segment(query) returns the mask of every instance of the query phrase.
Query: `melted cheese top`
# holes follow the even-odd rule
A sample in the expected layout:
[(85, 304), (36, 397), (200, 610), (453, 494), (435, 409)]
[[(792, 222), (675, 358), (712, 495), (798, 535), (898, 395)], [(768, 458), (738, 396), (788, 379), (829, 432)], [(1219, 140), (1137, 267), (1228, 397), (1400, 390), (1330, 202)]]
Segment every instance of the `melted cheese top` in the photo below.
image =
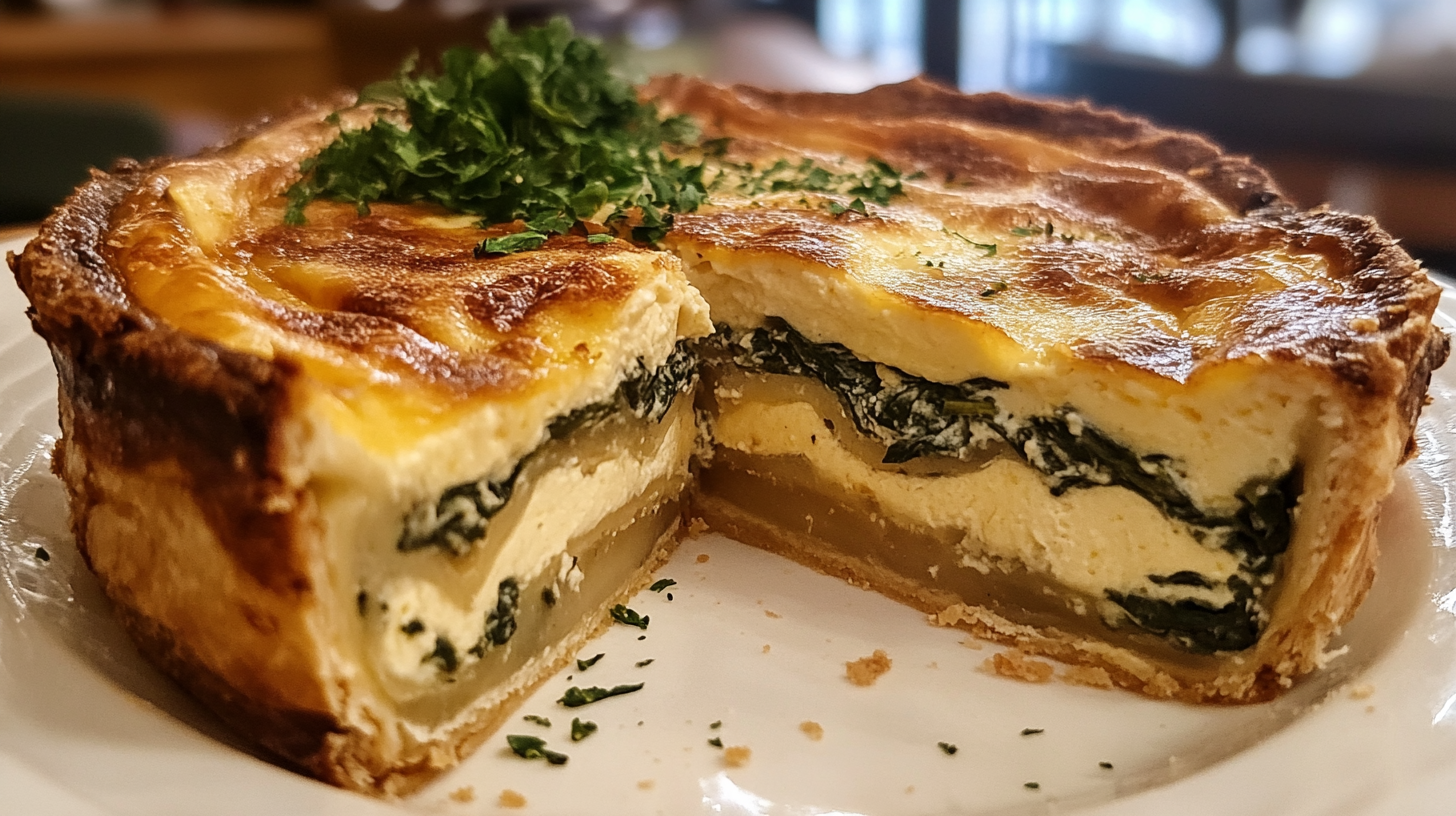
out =
[(510, 229), (481, 230), (473, 219), (421, 205), (378, 204), (363, 218), (351, 206), (321, 201), (309, 207), (305, 226), (284, 226), (282, 194), (298, 175), (298, 162), (330, 141), (335, 132), (317, 111), (274, 126), (220, 154), (159, 166), (118, 211), (107, 250), (135, 300), (176, 328), (228, 348), (303, 369), (310, 398), (333, 426), (379, 453), (400, 453), (485, 406), (502, 415), (480, 430), (511, 439), (500, 459), (508, 463), (538, 444), (551, 417), (609, 397), (624, 376), (640, 364), (653, 367), (664, 361), (679, 339), (711, 331), (703, 298), (688, 284), (677, 258), (617, 241), (595, 245), (578, 236), (556, 236), (538, 251), (476, 259), (472, 250), (481, 239)]

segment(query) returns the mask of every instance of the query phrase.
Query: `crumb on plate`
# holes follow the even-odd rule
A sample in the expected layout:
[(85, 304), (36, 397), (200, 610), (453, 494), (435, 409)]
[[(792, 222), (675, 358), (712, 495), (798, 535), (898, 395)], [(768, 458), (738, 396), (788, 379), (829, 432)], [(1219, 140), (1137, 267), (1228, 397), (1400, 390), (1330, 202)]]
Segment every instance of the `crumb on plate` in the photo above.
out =
[(821, 741), (824, 734), (824, 730), (822, 726), (816, 722), (807, 720), (800, 723), (799, 728), (811, 741)]
[(731, 768), (740, 768), (747, 765), (751, 757), (751, 749), (746, 746), (729, 746), (724, 751), (723, 758), (725, 765)]
[(456, 789), (449, 794), (449, 798), (454, 801), (462, 803), (469, 803), (474, 801), (476, 796), (474, 786), (467, 785)]
[(1354, 700), (1363, 700), (1368, 698), (1374, 694), (1375, 690), (1375, 686), (1370, 683), (1360, 683), (1349, 687), (1349, 697)]
[(888, 672), (892, 665), (892, 661), (883, 650), (876, 649), (871, 655), (846, 663), (846, 674), (851, 683), (858, 686), (871, 686), (877, 681), (879, 677)]
[(505, 789), (501, 791), (498, 800), (499, 806), (505, 808), (524, 808), (528, 802), (522, 794), (510, 789)]
[(696, 556), (696, 563), (702, 564), (707, 563), (710, 559), (709, 554), (703, 553)]

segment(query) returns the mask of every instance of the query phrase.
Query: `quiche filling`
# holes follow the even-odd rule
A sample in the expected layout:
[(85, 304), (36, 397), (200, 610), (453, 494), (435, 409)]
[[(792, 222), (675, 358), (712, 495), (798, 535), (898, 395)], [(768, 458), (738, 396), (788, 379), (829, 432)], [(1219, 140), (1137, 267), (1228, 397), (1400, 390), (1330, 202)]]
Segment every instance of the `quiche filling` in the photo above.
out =
[[(723, 467), (820, 496), (821, 517), (837, 512), (868, 514), (870, 524), (892, 524), (932, 541), (922, 569), (932, 585), (954, 585), (956, 571), (1040, 575), (1072, 614), (1159, 635), (1178, 648), (1193, 653), (1243, 650), (1255, 644), (1267, 616), (1264, 596), (1277, 579), (1280, 556), (1288, 546), (1292, 514), (1299, 494), (1298, 468), (1291, 462), (1282, 472), (1255, 475), (1211, 510), (1188, 496), (1186, 464), (1165, 453), (1134, 451), (1084, 419), (1074, 405), (1057, 405), (1029, 411), (1008, 384), (983, 377), (947, 385), (857, 357), (840, 343), (813, 343), (782, 320), (771, 319), (763, 326), (743, 330), (722, 325), (709, 342), (716, 365), (712, 393), (712, 437), (722, 455), (708, 472)], [(860, 548), (831, 536), (811, 511), (805, 531), (817, 524), (827, 545), (850, 553)], [(882, 562), (912, 548), (900, 545), (872, 558)], [(730, 493), (745, 488), (729, 479), (721, 483)]]
[(491, 688), (501, 686), (528, 664), (541, 660), (633, 578), (680, 516), (679, 495), (685, 488), (696, 436), (691, 394), (697, 375), (695, 356), (681, 342), (664, 363), (650, 370), (640, 363), (609, 400), (578, 408), (552, 420), (547, 440), (513, 465), (507, 478), (484, 478), (457, 484), (396, 514), (392, 542), (381, 535), (360, 566), (356, 605), (365, 656), (384, 690), (414, 717), (426, 722), (441, 722)]

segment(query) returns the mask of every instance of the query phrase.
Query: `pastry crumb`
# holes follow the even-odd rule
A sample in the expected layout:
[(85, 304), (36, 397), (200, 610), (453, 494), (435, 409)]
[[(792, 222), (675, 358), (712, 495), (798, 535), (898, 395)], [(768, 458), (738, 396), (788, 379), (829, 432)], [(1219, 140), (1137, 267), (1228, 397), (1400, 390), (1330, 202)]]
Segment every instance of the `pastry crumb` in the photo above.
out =
[(1361, 683), (1349, 687), (1349, 697), (1354, 700), (1363, 700), (1368, 698), (1374, 694), (1375, 688), (1373, 684), (1367, 683)]
[(1367, 714), (1373, 714), (1376, 710), (1376, 706), (1372, 705), (1367, 705), (1365, 710)]
[(766, 654), (770, 653), (771, 649), (770, 644), (764, 644), (762, 648), (762, 653)]
[(637, 788), (644, 791), (653, 789), (655, 786), (655, 780), (649, 779), (644, 779), (637, 782)]
[(454, 801), (462, 803), (469, 803), (474, 801), (476, 797), (475, 788), (469, 784), (453, 791), (449, 794), (449, 798)]
[(877, 649), (869, 656), (853, 661), (846, 662), (846, 677), (855, 685), (865, 687), (873, 685), (877, 680), (891, 669), (892, 661), (883, 650)]
[(696, 563), (700, 564), (707, 563), (710, 559), (709, 554), (703, 553), (696, 556)]
[(731, 768), (740, 768), (747, 765), (751, 757), (751, 749), (746, 746), (730, 746), (725, 749), (723, 756), (724, 763)]
[(979, 651), (983, 649), (984, 645), (981, 641), (969, 636), (960, 641), (960, 644), (971, 650)]
[(800, 723), (799, 728), (811, 741), (820, 741), (823, 739), (824, 731), (823, 727), (816, 722), (807, 720)]
[(1099, 667), (1077, 666), (1070, 666), (1061, 674), (1061, 679), (1068, 684), (1104, 689), (1113, 689), (1114, 684), (1110, 675), (1105, 669)]
[(906, 787), (905, 792), (907, 794), (913, 794), (916, 788), (912, 785)]
[(524, 808), (527, 803), (526, 798), (521, 794), (513, 790), (506, 789), (501, 791), (498, 800), (498, 806), (505, 808)]
[(687, 532), (689, 536), (696, 536), (701, 535), (709, 531), (709, 525), (701, 518), (695, 517), (689, 521)]
[(994, 655), (985, 662), (982, 667), (985, 671), (1005, 677), (1032, 683), (1046, 683), (1052, 678), (1054, 671), (1052, 664), (1031, 658), (1019, 650), (1013, 648)]
[(782, 617), (779, 613), (773, 612), (775, 611), (765, 609), (764, 614), (768, 617), (774, 619), (778, 619)]

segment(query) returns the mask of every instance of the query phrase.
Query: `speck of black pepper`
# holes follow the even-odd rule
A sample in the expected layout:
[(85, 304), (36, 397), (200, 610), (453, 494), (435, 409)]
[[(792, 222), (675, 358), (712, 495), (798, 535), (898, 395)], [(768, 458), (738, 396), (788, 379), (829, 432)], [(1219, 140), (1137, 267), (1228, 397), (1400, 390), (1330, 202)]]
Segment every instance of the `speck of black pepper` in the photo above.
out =
[(666, 597), (668, 601), (672, 601), (673, 597), (672, 593), (667, 593)]
[(41, 562), (50, 562), (51, 557), (47, 550), (43, 547), (39, 546), (36, 548), (35, 555)]
[(958, 747), (954, 744), (946, 742), (938, 742), (937, 745), (946, 755), (953, 755), (957, 753)]
[(638, 641), (642, 641), (646, 639), (646, 635), (640, 635), (637, 639)]
[(424, 623), (417, 619), (413, 619), (399, 629), (405, 634), (411, 636), (418, 634), (425, 629)]
[(362, 589), (360, 589), (356, 597), (356, 603), (359, 616), (364, 617), (367, 611), (368, 595), (366, 591)]
[(644, 722), (646, 721), (638, 721), (637, 725), (640, 726), (644, 725)]
[(1024, 782), (1024, 787), (1030, 790), (1039, 790), (1040, 786), (1038, 782)]
[(1098, 762), (1099, 768), (1106, 769), (1113, 769), (1113, 764), (1109, 762), (1105, 761)]
[(833, 422), (828, 418), (824, 418), (823, 421), (825, 426), (827, 430), (831, 431), (831, 432), (835, 430), (835, 426)]
[(547, 607), (554, 607), (556, 600), (555, 594), (550, 587), (542, 588), (541, 598)]
[(1020, 732), (1022, 736), (1029, 736), (1044, 733), (1044, 729), (1036, 728), (1025, 728)]

